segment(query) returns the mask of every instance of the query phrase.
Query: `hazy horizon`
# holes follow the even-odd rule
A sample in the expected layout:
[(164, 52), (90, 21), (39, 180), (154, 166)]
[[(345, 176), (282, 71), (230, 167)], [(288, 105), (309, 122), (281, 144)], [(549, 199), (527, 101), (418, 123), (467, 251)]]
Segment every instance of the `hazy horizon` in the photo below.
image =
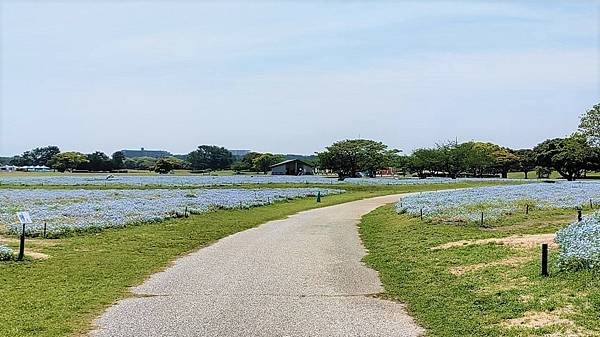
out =
[(361, 137), (380, 141), (406, 152), (447, 140), (492, 142), (512, 148), (529, 148), (548, 138), (563, 137), (577, 130), (579, 116), (600, 101), (600, 2), (580, 2), (404, 2), (254, 2), (32, 2), (0, 1), (0, 156), (12, 156), (35, 147), (57, 144), (62, 150), (114, 152), (123, 149), (157, 149), (183, 155), (204, 144), (276, 153), (311, 154), (338, 140)]

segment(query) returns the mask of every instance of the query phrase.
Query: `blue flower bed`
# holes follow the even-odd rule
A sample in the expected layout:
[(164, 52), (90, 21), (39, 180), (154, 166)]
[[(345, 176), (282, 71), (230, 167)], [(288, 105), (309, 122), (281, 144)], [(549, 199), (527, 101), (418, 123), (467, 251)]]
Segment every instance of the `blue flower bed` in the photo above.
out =
[(200, 213), (219, 208), (246, 208), (263, 205), (282, 200), (312, 196), (342, 193), (342, 190), (319, 188), (289, 188), (285, 189), (170, 189), (94, 190), (0, 189), (0, 225), (4, 225), (11, 234), (19, 234), (22, 230), (22, 226), (16, 223), (16, 212), (24, 210), (29, 211), (35, 224), (26, 225), (26, 235), (37, 236), (43, 234), (44, 222), (47, 223), (47, 234), (51, 236), (59, 236), (70, 232), (95, 231), (107, 228), (121, 227), (131, 224), (157, 221), (184, 213), (186, 209), (190, 213)]
[(442, 183), (452, 183), (464, 181), (491, 181), (500, 179), (486, 179), (466, 178), (462, 179), (436, 178), (421, 179), (413, 178), (348, 178), (342, 181), (336, 179), (316, 175), (310, 176), (278, 176), (264, 175), (204, 176), (190, 175), (186, 176), (164, 175), (138, 176), (119, 175), (109, 178), (105, 175), (83, 175), (79, 176), (69, 175), (27, 176), (6, 176), (0, 177), (0, 184), (45, 185), (63, 185), (67, 186), (98, 185), (157, 186), (222, 186), (252, 184), (281, 184), (286, 183), (309, 184), (331, 184), (382, 185), (408, 185)]
[(398, 212), (419, 216), (422, 208), (424, 217), (429, 220), (440, 220), (444, 221), (469, 222), (479, 221), (483, 211), (486, 220), (495, 219), (503, 215), (523, 211), (525, 206), (544, 208), (574, 208), (589, 204), (590, 199), (600, 207), (600, 182), (570, 182), (562, 181), (554, 183), (540, 183), (497, 186), (435, 192), (426, 192), (405, 197), (395, 206)]
[(560, 249), (558, 264), (563, 269), (571, 270), (586, 269), (596, 269), (600, 268), (600, 212), (597, 212), (591, 216), (585, 217), (582, 221), (573, 223), (557, 232), (555, 240), (559, 245)]

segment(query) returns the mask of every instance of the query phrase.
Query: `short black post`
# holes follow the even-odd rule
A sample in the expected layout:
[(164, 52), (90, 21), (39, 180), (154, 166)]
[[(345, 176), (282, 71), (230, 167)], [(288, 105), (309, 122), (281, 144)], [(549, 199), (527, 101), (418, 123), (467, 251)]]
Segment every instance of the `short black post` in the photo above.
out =
[(319, 190), (317, 194), (316, 202), (319, 203), (321, 202), (321, 195)]
[(484, 224), (484, 212), (481, 212), (480, 226), (483, 226)]
[(541, 266), (541, 275), (545, 277), (549, 276), (548, 271), (548, 244), (543, 243), (542, 246)]
[(529, 206), (527, 203), (525, 213), (527, 216), (529, 212)]
[(184, 217), (188, 217), (188, 208), (186, 205), (184, 213)]
[(44, 222), (43, 235), (44, 238), (46, 238), (47, 234), (47, 224), (48, 223)]
[(23, 222), (22, 227), (22, 231), (20, 239), (20, 245), (19, 252), (17, 260), (21, 262), (24, 258), (25, 242), (25, 225)]
[(421, 208), (420, 211), (420, 218), (422, 222), (423, 219), (423, 208)]
[(579, 209), (577, 211), (578, 216), (578, 220), (579, 222), (582, 221), (582, 211), (583, 210)]

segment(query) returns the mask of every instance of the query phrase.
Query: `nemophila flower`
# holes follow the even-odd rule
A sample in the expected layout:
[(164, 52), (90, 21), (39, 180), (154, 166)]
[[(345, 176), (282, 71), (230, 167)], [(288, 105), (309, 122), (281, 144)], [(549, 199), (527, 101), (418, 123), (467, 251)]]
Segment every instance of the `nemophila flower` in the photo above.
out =
[(16, 211), (28, 210), (35, 223), (26, 226), (26, 234), (31, 236), (42, 235), (45, 223), (47, 235), (56, 236), (67, 232), (97, 230), (105, 228), (123, 227), (129, 224), (159, 221), (178, 213), (183, 214), (187, 208), (188, 213), (200, 213), (219, 208), (247, 208), (271, 203), (276, 201), (311, 196), (315, 196), (319, 192), (323, 195), (342, 193), (342, 190), (318, 188), (285, 188), (281, 189), (195, 189), (191, 190), (177, 189), (98, 190), (0, 189), (0, 224), (6, 225), (9, 231), (18, 235), (23, 228), (16, 223)]
[(13, 255), (13, 250), (10, 248), (4, 245), (0, 245), (0, 261), (6, 261), (12, 259)]
[[(362, 185), (408, 185), (442, 183), (451, 183), (465, 181), (479, 181), (483, 179), (471, 178), (458, 179), (442, 178), (430, 178), (426, 179), (408, 178), (397, 179), (385, 178), (348, 178), (343, 181), (338, 181), (337, 179), (314, 175), (310, 176), (289, 176), (285, 175), (277, 176), (259, 175), (253, 176), (245, 175), (223, 176), (184, 176), (164, 175), (142, 176), (118, 176), (107, 179), (107, 175), (93, 175), (89, 176), (30, 176), (0, 177), (0, 184), (49, 185), (66, 185), (70, 186), (85, 185), (96, 185), (161, 186), (216, 186), (221, 185), (294, 183), (307, 184), (338, 184), (342, 183)], [(484, 179), (490, 181), (495, 179)]]
[(600, 183), (594, 182), (565, 182), (551, 184), (543, 183), (493, 186), (459, 190), (452, 190), (437, 192), (427, 192), (405, 197), (397, 204), (396, 208), (399, 213), (408, 213), (415, 216), (420, 216), (421, 208), (426, 219), (453, 219), (457, 221), (471, 222), (480, 220), (482, 211), (486, 220), (495, 219), (503, 215), (521, 211), (527, 205), (540, 208), (573, 208), (588, 204), (590, 199), (600, 201)]
[(573, 223), (557, 232), (555, 240), (559, 245), (560, 249), (558, 262), (560, 268), (565, 269), (600, 268), (600, 211), (590, 216), (584, 217), (582, 221)]

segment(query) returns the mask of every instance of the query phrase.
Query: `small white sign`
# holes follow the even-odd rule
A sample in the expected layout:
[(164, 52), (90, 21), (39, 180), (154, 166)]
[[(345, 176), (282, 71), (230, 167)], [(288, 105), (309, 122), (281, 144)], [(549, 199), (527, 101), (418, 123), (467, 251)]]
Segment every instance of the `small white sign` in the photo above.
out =
[(29, 212), (17, 212), (17, 216), (21, 224), (31, 224), (32, 222)]

